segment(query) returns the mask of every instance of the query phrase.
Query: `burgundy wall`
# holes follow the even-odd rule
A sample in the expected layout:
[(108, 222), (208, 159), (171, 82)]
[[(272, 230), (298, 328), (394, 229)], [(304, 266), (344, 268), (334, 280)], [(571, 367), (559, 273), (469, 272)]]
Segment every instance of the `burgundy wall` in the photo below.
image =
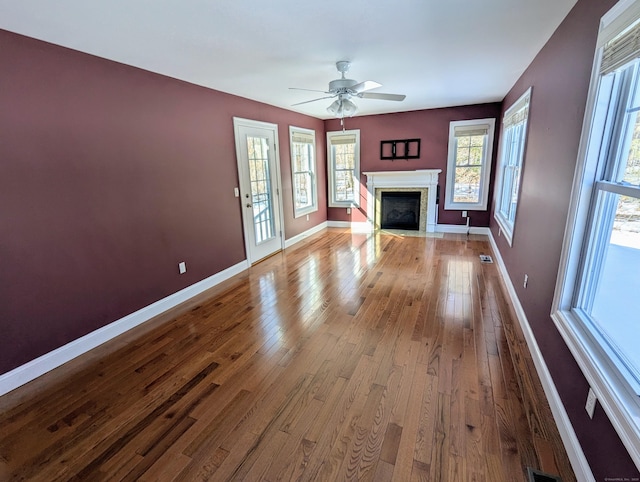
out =
[[(442, 169), (439, 179), (440, 191), (440, 203), (438, 213), (438, 224), (466, 224), (459, 210), (444, 210), (449, 132), (449, 125), (451, 121), (487, 118), (496, 118), (496, 126), (492, 163), (492, 179), (495, 166), (501, 108), (501, 103), (486, 104), (455, 107), (349, 118), (344, 120), (346, 129), (360, 129), (361, 155), (360, 168), (361, 172), (372, 171), (393, 171), (423, 169)], [(380, 141), (416, 138), (421, 139), (420, 159), (390, 161), (380, 159)], [(348, 215), (345, 208), (329, 208), (328, 214), (329, 220), (342, 221), (366, 221), (366, 176), (361, 175), (361, 208)], [(485, 211), (468, 211), (471, 226), (489, 226), (489, 208)], [(342, 130), (339, 119), (325, 120), (325, 130), (330, 131)], [(361, 102), (376, 102), (363, 100)]]
[[(232, 116), (278, 123), (286, 235), (287, 239), (326, 220), (326, 176), (324, 123), (320, 120), (197, 86), (0, 30), (0, 245), (1, 275), (0, 280), (0, 374), (5, 372), (245, 259), (240, 206), (232, 188), (238, 185)], [(288, 132), (290, 124), (316, 130), (320, 209), (309, 218), (293, 219)], [(188, 272), (179, 276), (177, 263), (185, 260)]]
[[(554, 325), (550, 315), (580, 138), (600, 17), (615, 4), (615, 0), (580, 0), (553, 36), (505, 98), (503, 106), (506, 110), (528, 87), (533, 86), (529, 122), (528, 142), (525, 158), (520, 197), (512, 248), (498, 234), (498, 226), (492, 218), (491, 228), (516, 290), (569, 416), (597, 480), (618, 477), (635, 477), (639, 474), (602, 409), (598, 406), (593, 420), (589, 419), (584, 408), (588, 391), (588, 384)], [(528, 289), (523, 289), (524, 273), (529, 275)]]

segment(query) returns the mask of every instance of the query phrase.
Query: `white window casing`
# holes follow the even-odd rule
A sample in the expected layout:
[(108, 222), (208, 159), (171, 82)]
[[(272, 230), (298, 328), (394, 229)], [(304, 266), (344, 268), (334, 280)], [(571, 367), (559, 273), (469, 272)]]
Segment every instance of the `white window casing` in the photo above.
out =
[(495, 210), (494, 217), (503, 232), (508, 243), (512, 245), (516, 219), (517, 209), (520, 193), (520, 185), (524, 163), (528, 127), (529, 107), (533, 88), (529, 88), (526, 92), (507, 109), (503, 117), (500, 158), (498, 162), (495, 202)]
[(315, 149), (315, 131), (313, 130), (290, 126), (290, 146), (292, 178), (292, 193), (293, 199), (294, 217), (299, 217), (317, 211), (318, 207), (317, 200), (317, 185)]
[(359, 207), (360, 203), (360, 130), (351, 130), (332, 132), (327, 132), (327, 159), (329, 196), (328, 203), (329, 207)]
[(495, 119), (488, 118), (480, 119), (450, 122), (445, 200), (445, 209), (452, 210), (487, 210), (489, 184), (495, 125)]

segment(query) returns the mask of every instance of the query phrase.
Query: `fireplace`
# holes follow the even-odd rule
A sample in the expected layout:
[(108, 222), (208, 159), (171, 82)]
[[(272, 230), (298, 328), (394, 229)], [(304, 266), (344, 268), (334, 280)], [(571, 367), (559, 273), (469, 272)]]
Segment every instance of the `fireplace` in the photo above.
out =
[[(438, 180), (441, 169), (422, 169), (411, 171), (391, 171), (363, 172), (367, 178), (367, 216), (370, 230), (380, 229), (387, 226), (386, 221), (383, 227), (382, 220), (384, 215), (382, 211), (382, 196), (386, 198), (389, 193), (399, 193), (398, 196), (406, 198), (409, 192), (418, 193), (417, 200), (418, 207), (416, 216), (418, 227), (409, 228), (421, 232), (435, 232), (437, 223), (437, 207), (436, 203)], [(395, 213), (394, 217), (403, 218), (402, 213)], [(396, 226), (396, 229), (409, 229), (406, 227)], [(405, 212), (407, 219), (411, 216)], [(396, 211), (403, 211), (395, 207)]]
[(413, 230), (418, 231), (420, 226), (421, 191), (382, 191), (381, 199), (380, 225), (382, 229), (392, 229)]

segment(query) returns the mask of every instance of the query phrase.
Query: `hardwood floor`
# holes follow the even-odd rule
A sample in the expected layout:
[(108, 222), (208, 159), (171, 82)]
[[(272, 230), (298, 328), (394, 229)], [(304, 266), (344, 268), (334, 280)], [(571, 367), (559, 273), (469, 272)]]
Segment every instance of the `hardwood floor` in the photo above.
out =
[(564, 482), (575, 480), (520, 329), (506, 300), (495, 265), (479, 263), (479, 254), (491, 254), (485, 237), (445, 235), (445, 239), (355, 234), (343, 229), (329, 229), (257, 265), (221, 285), (182, 314), (154, 320), (19, 389), (0, 398), (0, 480), (137, 480), (160, 481), (227, 480), (524, 481), (526, 466), (561, 476)]

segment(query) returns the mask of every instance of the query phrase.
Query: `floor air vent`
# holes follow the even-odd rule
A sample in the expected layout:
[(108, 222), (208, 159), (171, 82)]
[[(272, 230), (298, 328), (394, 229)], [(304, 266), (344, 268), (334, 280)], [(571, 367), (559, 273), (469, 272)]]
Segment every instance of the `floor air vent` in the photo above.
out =
[(563, 482), (559, 476), (549, 475), (529, 467), (527, 468), (528, 478), (528, 482)]
[(492, 257), (488, 255), (479, 255), (481, 263), (493, 263)]

